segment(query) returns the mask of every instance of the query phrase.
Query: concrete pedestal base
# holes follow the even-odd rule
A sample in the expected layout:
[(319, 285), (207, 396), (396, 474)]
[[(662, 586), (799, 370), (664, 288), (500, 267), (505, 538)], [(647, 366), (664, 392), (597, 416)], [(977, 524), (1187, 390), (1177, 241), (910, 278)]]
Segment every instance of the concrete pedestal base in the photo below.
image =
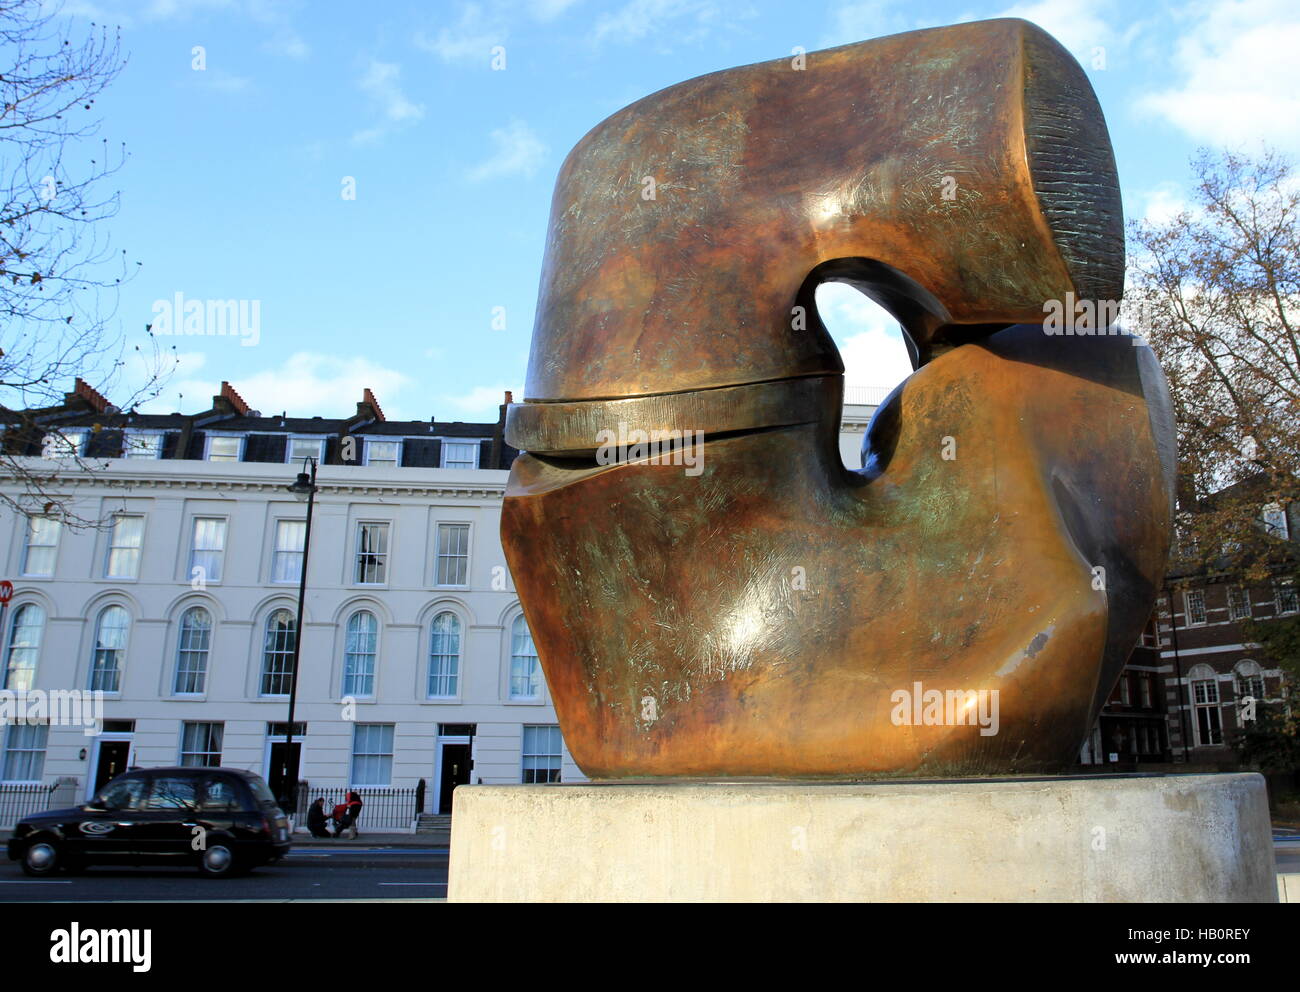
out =
[(462, 786), (455, 790), (450, 862), (449, 901), (993, 901), (1276, 902), (1278, 897), (1264, 780), (1255, 774), (980, 780), (901, 783), (732, 783), (584, 784), (544, 786)]

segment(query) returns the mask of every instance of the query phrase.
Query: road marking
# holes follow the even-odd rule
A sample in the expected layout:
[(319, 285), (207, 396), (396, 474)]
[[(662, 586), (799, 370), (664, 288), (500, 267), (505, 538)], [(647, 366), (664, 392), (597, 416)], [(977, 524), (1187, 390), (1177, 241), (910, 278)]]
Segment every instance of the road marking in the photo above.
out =
[(444, 886), (448, 883), (424, 882), (382, 882), (377, 884), (384, 886), (426, 886), (430, 885), (435, 886), (442, 885)]
[(61, 884), (72, 884), (71, 880), (49, 880), (42, 879), (26, 881), (22, 880), (12, 881), (0, 881), (0, 884), (42, 885)]

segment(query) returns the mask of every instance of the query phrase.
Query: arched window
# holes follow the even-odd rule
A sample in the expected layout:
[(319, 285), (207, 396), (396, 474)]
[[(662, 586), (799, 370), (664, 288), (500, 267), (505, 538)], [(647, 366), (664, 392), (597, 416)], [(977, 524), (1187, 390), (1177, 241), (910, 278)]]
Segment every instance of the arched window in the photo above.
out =
[(459, 620), (452, 612), (441, 612), (433, 620), (431, 625), (428, 694), (430, 698), (455, 697), (458, 689), (461, 625)]
[(286, 609), (280, 609), (273, 612), (266, 621), (264, 636), (261, 695), (287, 695), (290, 689), (293, 661), (293, 652), (296, 639), (296, 622), (293, 615)]
[(33, 689), (35, 672), (45, 620), (45, 613), (42, 607), (33, 602), (18, 607), (14, 612), (10, 631), (9, 648), (2, 688), (9, 690), (23, 691)]
[(374, 692), (375, 669), (378, 625), (375, 616), (367, 611), (357, 611), (347, 621), (343, 689), (343, 696), (372, 696)]
[(536, 650), (524, 617), (520, 615), (514, 621), (512, 627), (512, 644), (510, 690), (509, 695), (511, 699), (535, 699), (540, 696), (541, 676)]
[(1248, 696), (1259, 702), (1265, 700), (1265, 693), (1263, 673), (1260, 665), (1255, 660), (1246, 659), (1239, 662), (1234, 669), (1236, 695), (1239, 700)]
[(1197, 746), (1215, 746), (1223, 744), (1220, 701), (1217, 676), (1213, 668), (1207, 665), (1201, 664), (1193, 667), (1187, 676), (1191, 685), (1193, 705), (1195, 713), (1195, 740)]
[(120, 692), (121, 671), (130, 622), (129, 615), (123, 607), (114, 605), (102, 610), (97, 618), (94, 651), (92, 659), (90, 689), (108, 692)]
[(180, 619), (174, 692), (178, 694), (200, 694), (205, 691), (212, 624), (211, 616), (207, 609), (196, 605), (186, 610)]

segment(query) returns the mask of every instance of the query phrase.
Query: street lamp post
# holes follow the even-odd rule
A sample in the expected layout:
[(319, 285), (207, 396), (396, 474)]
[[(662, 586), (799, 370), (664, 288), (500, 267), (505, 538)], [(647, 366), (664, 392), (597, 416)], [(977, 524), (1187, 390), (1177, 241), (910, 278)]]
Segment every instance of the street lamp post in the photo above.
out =
[[(305, 496), (307, 501), (303, 554), (300, 575), (291, 669), (288, 714), (285, 737), (285, 751), (281, 777), (287, 811), (296, 813), (297, 765), (293, 760), (292, 751), (301, 641), (302, 637), (305, 593), (316, 483), (317, 460), (309, 456), (304, 459), (304, 470), (298, 474), (295, 482), (287, 486), (287, 490), (300, 498)], [(290, 776), (289, 768), (292, 763), (295, 772)], [(305, 470), (309, 462), (310, 471)]]

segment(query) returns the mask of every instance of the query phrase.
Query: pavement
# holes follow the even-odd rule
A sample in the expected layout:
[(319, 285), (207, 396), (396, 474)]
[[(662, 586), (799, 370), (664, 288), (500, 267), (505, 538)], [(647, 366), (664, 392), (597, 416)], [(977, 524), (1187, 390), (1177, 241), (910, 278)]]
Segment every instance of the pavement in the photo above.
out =
[(323, 849), (334, 850), (350, 848), (409, 848), (443, 850), (449, 849), (447, 843), (441, 841), (437, 835), (427, 834), (393, 833), (367, 833), (360, 834), (356, 839), (315, 838), (306, 833), (294, 833), (291, 839), (295, 850)]

